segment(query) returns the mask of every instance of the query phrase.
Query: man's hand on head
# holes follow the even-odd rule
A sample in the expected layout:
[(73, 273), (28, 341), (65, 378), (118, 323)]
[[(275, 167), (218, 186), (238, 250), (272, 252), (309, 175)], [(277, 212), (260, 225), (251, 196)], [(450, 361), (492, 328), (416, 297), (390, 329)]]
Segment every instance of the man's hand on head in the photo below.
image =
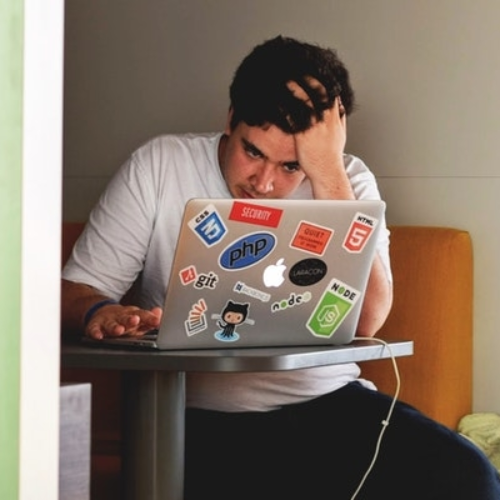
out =
[[(350, 189), (344, 166), (343, 156), (347, 138), (346, 114), (339, 95), (334, 100), (333, 106), (322, 110), (322, 119), (318, 119), (313, 116), (311, 120), (311, 125), (307, 130), (294, 134), (297, 158), (298, 162), (311, 183), (316, 198), (340, 198), (353, 197)], [(286, 84), (295, 97), (304, 101), (308, 106), (313, 107), (313, 103), (305, 89), (295, 81), (290, 81)], [(326, 104), (327, 96), (326, 90), (320, 82), (312, 77), (305, 80), (309, 86), (324, 96)]]

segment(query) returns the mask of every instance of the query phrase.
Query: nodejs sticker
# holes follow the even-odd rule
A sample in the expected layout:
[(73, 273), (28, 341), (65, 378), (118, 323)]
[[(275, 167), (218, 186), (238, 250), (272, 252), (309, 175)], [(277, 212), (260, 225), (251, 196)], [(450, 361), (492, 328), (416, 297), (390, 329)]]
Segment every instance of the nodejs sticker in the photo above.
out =
[(317, 337), (330, 338), (335, 332), (349, 313), (361, 294), (360, 292), (339, 280), (334, 278), (330, 283), (310, 317), (306, 325), (313, 335)]
[(314, 258), (308, 258), (298, 262), (289, 270), (289, 278), (292, 283), (299, 286), (310, 286), (322, 280), (325, 276), (327, 272), (327, 267), (324, 261)]

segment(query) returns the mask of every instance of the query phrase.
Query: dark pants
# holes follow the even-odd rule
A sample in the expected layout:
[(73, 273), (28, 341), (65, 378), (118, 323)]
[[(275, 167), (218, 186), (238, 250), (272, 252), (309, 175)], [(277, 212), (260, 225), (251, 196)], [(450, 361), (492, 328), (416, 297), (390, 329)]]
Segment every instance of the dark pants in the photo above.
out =
[[(373, 457), (382, 422), (386, 417), (392, 397), (364, 388), (359, 383), (352, 383), (338, 391), (306, 403), (288, 406), (281, 410), (264, 413), (225, 413), (188, 409), (186, 420), (186, 457), (185, 500), (350, 500)], [(376, 464), (355, 500), (500, 500), (500, 478), (484, 454), (467, 440), (456, 433), (426, 417), (408, 405), (397, 403), (390, 424), (385, 433)]]

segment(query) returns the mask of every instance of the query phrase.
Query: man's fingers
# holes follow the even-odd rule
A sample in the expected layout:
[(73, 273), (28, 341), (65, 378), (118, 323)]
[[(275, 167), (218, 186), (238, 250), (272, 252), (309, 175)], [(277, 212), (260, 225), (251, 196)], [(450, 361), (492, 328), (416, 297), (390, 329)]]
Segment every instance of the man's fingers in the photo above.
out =
[(105, 337), (117, 337), (125, 335), (134, 336), (141, 336), (146, 332), (159, 326), (162, 315), (162, 309), (159, 307), (154, 307), (149, 311), (129, 306), (128, 310), (123, 310), (118, 313), (111, 314), (103, 312), (103, 314), (96, 314), (89, 324), (87, 330), (87, 335), (92, 338), (99, 340)]
[(300, 81), (291, 80), (286, 83), (287, 87), (297, 99), (300, 99), (310, 107), (315, 108), (319, 103), (326, 104), (328, 100), (327, 92), (323, 84), (322, 84), (315, 78), (308, 76), (306, 76)]
[(301, 100), (307, 104), (311, 107), (312, 107), (312, 102), (309, 96), (302, 86), (300, 86), (297, 82), (292, 80), (292, 81), (287, 82), (287, 87), (296, 98)]

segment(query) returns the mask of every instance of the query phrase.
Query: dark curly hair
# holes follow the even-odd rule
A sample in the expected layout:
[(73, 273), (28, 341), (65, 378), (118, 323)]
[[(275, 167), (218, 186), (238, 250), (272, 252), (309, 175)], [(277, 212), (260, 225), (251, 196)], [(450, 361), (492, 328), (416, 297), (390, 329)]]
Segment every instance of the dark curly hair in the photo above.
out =
[[(354, 106), (354, 93), (350, 84), (348, 71), (334, 50), (303, 42), (290, 38), (278, 36), (255, 47), (249, 55), (245, 58), (237, 69), (230, 87), (230, 100), (233, 113), (230, 125), (233, 130), (241, 120), (251, 126), (275, 125), (288, 134), (306, 130), (310, 127), (312, 118), (322, 119), (324, 110), (332, 107), (336, 96), (340, 95), (346, 114), (351, 114)], [(296, 81), (307, 93), (313, 105), (309, 106), (293, 95), (286, 85), (291, 80)], [(307, 77), (313, 77), (323, 85), (326, 91), (326, 97), (307, 83)]]

